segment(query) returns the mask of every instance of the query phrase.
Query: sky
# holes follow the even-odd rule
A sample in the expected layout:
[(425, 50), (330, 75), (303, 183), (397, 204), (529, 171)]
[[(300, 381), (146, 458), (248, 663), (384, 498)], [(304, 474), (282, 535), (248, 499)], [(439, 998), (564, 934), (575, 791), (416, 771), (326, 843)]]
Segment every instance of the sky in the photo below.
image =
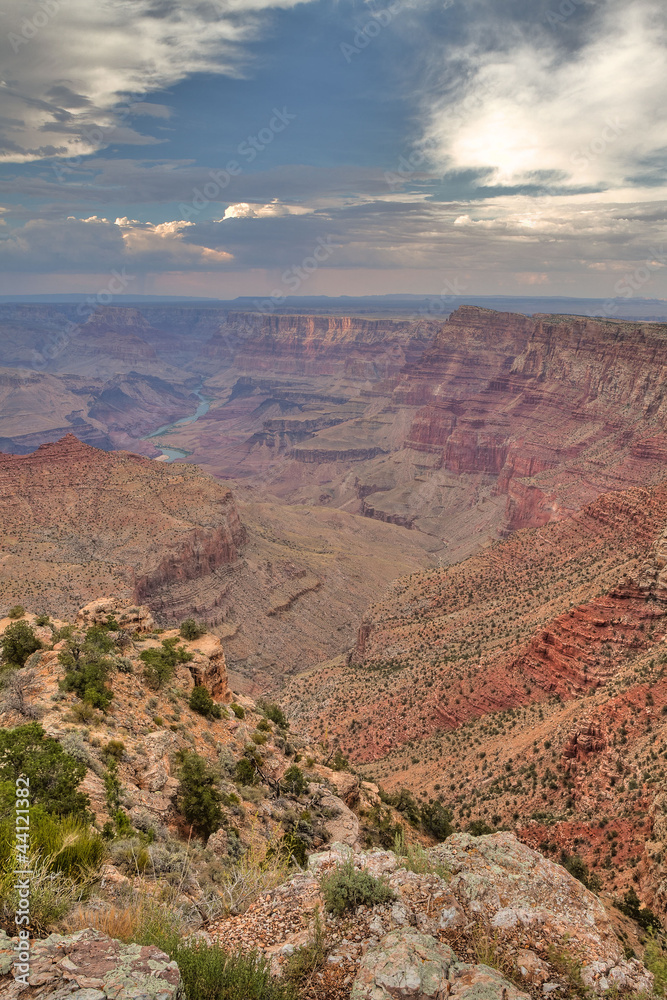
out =
[(501, 294), (667, 298), (667, 6), (660, 0), (181, 0), (3, 0), (0, 16), (0, 294), (74, 292), (210, 296), (263, 295), (278, 303), (286, 295), (426, 293), (434, 296)]

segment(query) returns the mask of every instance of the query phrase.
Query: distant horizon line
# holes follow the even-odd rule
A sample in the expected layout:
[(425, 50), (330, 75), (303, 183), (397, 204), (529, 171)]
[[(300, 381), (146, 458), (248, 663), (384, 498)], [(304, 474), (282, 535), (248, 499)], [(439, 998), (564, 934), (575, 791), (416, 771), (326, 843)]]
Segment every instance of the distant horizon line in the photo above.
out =
[[(575, 295), (524, 295), (516, 294), (477, 294), (445, 297), (449, 304), (486, 300), (491, 301), (519, 301), (608, 302), (648, 306), (655, 304), (667, 307), (667, 299), (656, 298), (587, 296)], [(287, 303), (314, 303), (320, 301), (334, 302), (347, 301), (425, 300), (444, 299), (437, 293), (418, 293), (400, 292), (383, 294), (355, 295), (342, 294), (337, 296), (333, 295), (287, 296), (280, 305), (275, 307), (275, 311), (283, 310)], [(101, 308), (121, 304), (125, 305), (137, 302), (173, 302), (226, 304), (239, 302), (250, 303), (263, 301), (263, 295), (240, 295), (232, 299), (200, 296), (138, 294), (134, 295), (115, 295), (112, 302), (99, 304)], [(40, 302), (46, 303), (55, 302), (76, 304), (90, 300), (90, 293), (80, 292), (42, 293), (15, 295), (0, 295), (0, 304), (12, 303), (16, 304)]]

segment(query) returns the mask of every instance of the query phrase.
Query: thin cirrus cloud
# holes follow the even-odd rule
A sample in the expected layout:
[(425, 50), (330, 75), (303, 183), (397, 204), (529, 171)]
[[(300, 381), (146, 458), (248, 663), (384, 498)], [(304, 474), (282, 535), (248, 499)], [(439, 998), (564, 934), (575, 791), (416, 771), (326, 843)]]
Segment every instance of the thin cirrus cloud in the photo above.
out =
[(196, 72), (237, 76), (243, 72), (244, 46), (260, 32), (263, 14), (271, 9), (292, 7), (301, 0), (191, 0), (186, 4), (160, 0), (5, 0), (0, 23), (3, 73), (1, 90), (4, 118), (0, 133), (0, 159), (10, 162), (27, 162), (54, 156), (70, 157), (90, 154), (112, 142), (130, 145), (148, 145), (159, 140), (135, 127), (136, 117), (166, 118), (170, 112), (162, 105), (152, 105), (148, 95), (174, 85)]

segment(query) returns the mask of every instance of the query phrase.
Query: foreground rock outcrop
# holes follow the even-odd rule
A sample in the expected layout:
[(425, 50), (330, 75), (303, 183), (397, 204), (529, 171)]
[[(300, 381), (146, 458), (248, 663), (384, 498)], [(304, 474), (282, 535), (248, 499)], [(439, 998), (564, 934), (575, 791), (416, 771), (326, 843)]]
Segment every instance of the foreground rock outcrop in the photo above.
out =
[(180, 975), (177, 964), (155, 946), (126, 945), (96, 931), (85, 930), (66, 936), (51, 934), (46, 939), (32, 941), (30, 949), (30, 969), (27, 985), (16, 980), (16, 940), (8, 938), (4, 931), (0, 931), (0, 996), (7, 1000), (64, 1000), (73, 996), (80, 1000), (176, 1000), (179, 996)]
[(317, 911), (325, 911), (319, 879), (345, 861), (386, 880), (395, 900), (372, 906), (361, 906), (341, 918), (326, 914), (327, 967), (335, 967), (342, 981), (354, 981), (352, 1000), (385, 1000), (389, 997), (521, 997), (526, 995), (485, 964), (482, 955), (492, 956), (528, 990), (546, 985), (545, 994), (564, 986), (563, 968), (575, 969), (585, 985), (601, 995), (613, 986), (631, 991), (650, 991), (654, 979), (638, 959), (625, 960), (623, 946), (601, 901), (565, 870), (517, 840), (511, 833), (476, 837), (457, 833), (440, 845), (425, 852), (416, 872), (391, 850), (354, 851), (349, 845), (337, 844), (309, 858), (309, 869), (259, 898), (245, 913), (225, 919), (209, 929), (226, 948), (249, 950), (257, 946), (270, 960), (277, 974), (294, 950), (311, 939)]
[(481, 996), (488, 1000), (528, 1000), (528, 995), (520, 991), (494, 969), (482, 964), (473, 965), (459, 962), (452, 948), (412, 928), (390, 932), (377, 946), (370, 949), (362, 961), (352, 989), (351, 1000), (404, 1000), (417, 997), (424, 1000), (441, 1000), (446, 997), (458, 1000), (477, 1000)]

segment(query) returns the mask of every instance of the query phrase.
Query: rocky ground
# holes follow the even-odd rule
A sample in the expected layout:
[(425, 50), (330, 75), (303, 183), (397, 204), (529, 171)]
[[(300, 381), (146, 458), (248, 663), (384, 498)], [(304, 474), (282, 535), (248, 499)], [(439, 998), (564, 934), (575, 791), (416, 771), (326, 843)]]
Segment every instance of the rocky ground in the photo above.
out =
[[(637, 958), (629, 959), (600, 900), (562, 869), (505, 833), (477, 838), (458, 834), (420, 856), (420, 872), (405, 866), (405, 860), (388, 851), (359, 852), (339, 842), (309, 857), (307, 869), (260, 896), (243, 914), (208, 924), (204, 936), (230, 950), (259, 951), (269, 959), (275, 976), (285, 972), (296, 953), (317, 935), (317, 919), (325, 931), (322, 955), (302, 984), (301, 998), (326, 997), (330, 1000), (384, 1000), (413, 997), (501, 1000), (548, 996), (573, 997), (606, 993), (611, 989), (649, 994), (654, 978)], [(173, 996), (174, 973), (165, 956), (137, 946), (127, 948), (88, 930), (65, 939), (54, 935), (34, 947), (30, 990), (19, 995), (57, 1000), (76, 990), (77, 1000), (126, 1000), (147, 997), (166, 1000)], [(380, 905), (360, 905), (341, 917), (327, 913), (321, 878), (346, 862), (385, 881), (394, 898)], [(12, 998), (20, 992), (10, 985), (11, 942), (0, 938), (0, 969), (7, 977), (1, 995)]]

